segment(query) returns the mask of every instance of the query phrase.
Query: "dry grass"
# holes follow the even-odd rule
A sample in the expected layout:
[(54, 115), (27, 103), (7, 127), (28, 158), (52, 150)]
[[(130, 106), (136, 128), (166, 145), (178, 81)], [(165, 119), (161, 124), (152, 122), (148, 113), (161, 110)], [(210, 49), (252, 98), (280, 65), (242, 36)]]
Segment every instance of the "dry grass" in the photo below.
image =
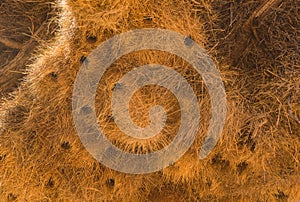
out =
[[(0, 198), (4, 200), (33, 201), (192, 201), (274, 201), (299, 200), (299, 167), (300, 129), (299, 120), (300, 114), (299, 45), (297, 40), (293, 38), (299, 26), (299, 15), (296, 11), (300, 4), (294, 1), (263, 3), (256, 1), (250, 1), (237, 3), (230, 1), (161, 1), (151, 0), (142, 2), (133, 0), (119, 1), (108, 0), (100, 1), (61, 1), (56, 5), (60, 11), (59, 22), (60, 28), (55, 40), (39, 50), (28, 70), (28, 74), (12, 100), (4, 100), (0, 110), (1, 117), (0, 140)], [(179, 125), (179, 107), (174, 97), (165, 89), (152, 86), (146, 87), (135, 93), (131, 102), (130, 112), (135, 123), (143, 127), (149, 123), (148, 110), (154, 104), (162, 104), (168, 112), (168, 124), (160, 134), (153, 139), (138, 141), (122, 134), (113, 121), (110, 110), (110, 98), (115, 83), (127, 72), (133, 68), (149, 62), (167, 65), (174, 68), (186, 78), (197, 93), (202, 118), (201, 127), (191, 148), (180, 160), (162, 171), (145, 175), (131, 175), (116, 172), (100, 164), (90, 156), (81, 144), (73, 124), (71, 102), (74, 80), (84, 58), (103, 41), (119, 33), (145, 27), (156, 27), (169, 29), (191, 37), (197, 42), (205, 47), (214, 58), (222, 75), (227, 92), (228, 112), (226, 123), (221, 139), (211, 155), (204, 160), (199, 160), (197, 153), (202, 143), (207, 130), (210, 111), (209, 97), (200, 76), (183, 60), (171, 54), (155, 51), (139, 51), (120, 58), (105, 74), (99, 85), (96, 103), (99, 122), (109, 139), (117, 146), (127, 151), (142, 153), (162, 148), (171, 140)]]

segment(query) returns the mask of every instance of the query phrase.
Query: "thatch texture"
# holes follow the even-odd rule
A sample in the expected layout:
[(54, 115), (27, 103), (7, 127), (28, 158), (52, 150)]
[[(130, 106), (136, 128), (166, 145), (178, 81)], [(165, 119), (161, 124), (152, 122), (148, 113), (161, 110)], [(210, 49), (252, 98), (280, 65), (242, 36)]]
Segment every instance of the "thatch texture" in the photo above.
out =
[[(33, 61), (28, 68), (27, 75), (12, 100), (4, 100), (1, 107), (0, 152), (0, 198), (4, 200), (31, 201), (251, 201), (299, 200), (300, 172), (299, 173), (300, 147), (300, 83), (299, 52), (299, 3), (293, 0), (264, 3), (257, 1), (181, 1), (157, 0), (141, 1), (128, 0), (124, 1), (106, 0), (102, 1), (65, 0), (57, 2), (59, 17), (57, 22), (60, 26), (57, 36), (36, 54)], [(207, 49), (217, 65), (223, 79), (227, 94), (228, 110), (226, 122), (220, 141), (211, 154), (205, 160), (200, 160), (197, 155), (206, 133), (210, 117), (210, 105), (209, 96), (200, 75), (195, 72), (187, 62), (178, 57), (165, 52), (153, 51), (141, 51), (126, 55), (115, 62), (104, 75), (98, 87), (96, 105), (99, 124), (113, 143), (120, 148), (132, 152), (143, 153), (160, 149), (169, 143), (180, 125), (180, 110), (175, 98), (168, 90), (152, 86), (145, 87), (134, 94), (130, 107), (130, 112), (135, 123), (141, 126), (149, 124), (148, 109), (155, 104), (162, 104), (168, 113), (168, 124), (158, 136), (149, 140), (135, 140), (121, 133), (115, 124), (111, 115), (110, 101), (112, 90), (119, 79), (128, 71), (143, 64), (152, 63), (164, 64), (177, 70), (188, 80), (196, 93), (201, 111), (201, 126), (194, 143), (188, 152), (177, 162), (162, 171), (145, 175), (133, 175), (116, 172), (100, 164), (85, 150), (76, 132), (72, 118), (72, 90), (77, 73), (85, 58), (95, 47), (116, 34), (145, 27), (169, 29), (190, 37)]]

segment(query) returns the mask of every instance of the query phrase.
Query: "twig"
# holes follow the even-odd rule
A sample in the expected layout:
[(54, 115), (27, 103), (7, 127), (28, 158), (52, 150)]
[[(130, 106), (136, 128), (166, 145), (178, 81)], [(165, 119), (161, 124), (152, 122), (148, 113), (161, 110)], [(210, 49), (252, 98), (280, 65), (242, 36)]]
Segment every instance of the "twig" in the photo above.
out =
[(292, 118), (297, 122), (298, 122), (299, 125), (300, 123), (300, 121), (297, 116), (293, 114), (291, 104), (290, 106), (291, 96), (290, 94), (287, 98), (287, 102), (289, 107), (289, 114), (291, 117)]
[(0, 37), (0, 43), (1, 43), (8, 47), (15, 49), (20, 49), (22, 48), (22, 44), (16, 42), (3, 37)]
[(278, 4), (283, 0), (266, 0), (264, 4), (262, 4), (259, 8), (255, 10), (249, 18), (244, 25), (244, 27), (247, 26), (249, 26), (254, 19), (262, 16), (271, 8), (276, 4)]
[(41, 32), (47, 28), (47, 24), (46, 21), (45, 21), (27, 42), (21, 47), (18, 49), (20, 50), (15, 58), (8, 64), (4, 67), (5, 68), (0, 69), (0, 87), (4, 90), (11, 90), (17, 81), (18, 80), (22, 77), (22, 73), (15, 74), (17, 73), (10, 70), (18, 71), (22, 71), (25, 67), (26, 63), (28, 60), (30, 56), (30, 54), (32, 50), (38, 42), (36, 39), (36, 35), (37, 37)]
[(252, 24), (255, 19), (264, 17), (264, 16), (270, 9), (271, 8), (278, 4), (282, 2), (282, 0), (266, 0), (263, 4), (256, 9), (255, 10), (246, 22), (240, 26), (235, 26), (231, 31), (232, 34), (236, 29), (241, 28), (245, 33), (242, 40), (240, 48), (236, 51), (236, 55), (233, 57), (237, 60), (234, 65), (237, 65), (245, 56), (245, 55), (251, 47), (249, 47), (251, 38), (251, 34), (253, 34), (256, 40), (259, 40), (258, 36), (255, 29), (252, 25)]

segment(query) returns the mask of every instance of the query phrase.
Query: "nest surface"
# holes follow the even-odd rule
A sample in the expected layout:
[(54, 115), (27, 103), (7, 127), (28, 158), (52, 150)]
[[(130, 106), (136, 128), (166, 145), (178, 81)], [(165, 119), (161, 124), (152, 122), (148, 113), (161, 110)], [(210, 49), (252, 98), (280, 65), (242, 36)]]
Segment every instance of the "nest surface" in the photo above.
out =
[[(299, 2), (291, 0), (283, 1), (186, 1), (150, 0), (145, 2), (130, 0), (122, 1), (108, 0), (100, 1), (66, 0), (55, 3), (59, 17), (55, 20), (59, 25), (58, 32), (54, 39), (38, 50), (27, 69), (26, 76), (17, 91), (13, 93), (11, 99), (3, 101), (1, 108), (0, 148), (0, 198), (6, 201), (150, 201), (273, 201), (300, 200), (300, 178), (299, 166), (300, 154), (300, 96), (299, 35)], [(161, 149), (171, 142), (180, 125), (180, 107), (174, 96), (166, 89), (155, 86), (147, 86), (137, 91), (132, 97), (129, 109), (131, 117), (137, 125), (144, 127), (149, 124), (149, 109), (154, 105), (162, 105), (167, 111), (167, 125), (156, 137), (145, 140), (137, 140), (123, 134), (113, 121), (110, 103), (112, 92), (120, 78), (135, 67), (150, 63), (164, 64), (173, 68), (185, 77), (189, 82), (196, 94), (201, 111), (201, 125), (194, 143), (187, 153), (178, 161), (161, 171), (144, 175), (133, 175), (117, 172), (97, 162), (84, 148), (76, 132), (72, 118), (72, 92), (75, 79), (80, 67), (91, 51), (104, 41), (119, 33), (148, 27), (169, 29), (190, 37), (206, 49), (213, 58), (222, 76), (227, 95), (228, 114), (221, 139), (210, 155), (205, 160), (198, 160), (198, 151), (206, 135), (210, 117), (210, 101), (208, 93), (200, 75), (184, 60), (169, 53), (157, 51), (140, 51), (132, 53), (118, 59), (102, 77), (97, 90), (96, 105), (99, 124), (110, 141), (119, 148), (132, 153), (144, 153)], [(9, 62), (14, 56), (5, 55)], [(42, 8), (38, 6), (28, 10)]]

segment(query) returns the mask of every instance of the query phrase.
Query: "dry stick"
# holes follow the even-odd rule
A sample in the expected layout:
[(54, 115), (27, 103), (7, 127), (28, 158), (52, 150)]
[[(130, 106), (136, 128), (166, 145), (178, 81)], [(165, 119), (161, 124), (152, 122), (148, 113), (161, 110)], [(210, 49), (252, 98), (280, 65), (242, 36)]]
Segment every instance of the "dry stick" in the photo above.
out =
[(292, 118), (297, 122), (298, 122), (299, 125), (300, 123), (300, 121), (297, 116), (293, 114), (292, 108), (290, 104), (291, 99), (291, 95), (289, 95), (287, 99), (287, 101), (289, 108), (289, 114), (291, 117)]
[(248, 27), (255, 18), (262, 17), (269, 11), (269, 9), (276, 5), (277, 5), (283, 1), (281, 0), (265, 0), (267, 1), (252, 13), (252, 14), (246, 22), (243, 27)]
[(41, 32), (47, 28), (47, 24), (45, 21), (34, 34), (30, 40), (25, 43), (20, 49), (19, 47), (20, 50), (16, 57), (7, 65), (4, 68), (0, 69), (0, 87), (3, 91), (3, 93), (13, 87), (17, 82), (17, 80), (21, 78), (21, 74), (16, 75), (16, 73), (12, 70), (17, 71), (23, 69), (28, 59), (33, 47), (34, 47), (37, 42), (36, 40), (36, 36)]
[(250, 50), (249, 41), (250, 43), (249, 38), (251, 38), (246, 36), (248, 35), (249, 37), (252, 32), (254, 36), (258, 41), (258, 35), (257, 37), (256, 31), (251, 25), (254, 19), (256, 19), (260, 17), (264, 17), (271, 8), (281, 3), (283, 1), (281, 0), (266, 0), (259, 8), (255, 10), (246, 22), (242, 25), (241, 29), (247, 31), (246, 33), (245, 40), (247, 41), (242, 42), (243, 44), (242, 49), (236, 52), (238, 54), (236, 58), (244, 58), (246, 53)]
[(0, 43), (1, 43), (10, 48), (16, 49), (20, 49), (22, 48), (22, 44), (16, 42), (8, 39), (6, 38), (0, 37)]
[[(250, 25), (252, 21), (256, 18), (260, 17), (261, 16), (263, 17), (267, 12), (270, 8), (282, 2), (282, 0), (266, 0), (266, 2), (259, 7), (259, 8), (255, 10), (245, 23), (241, 26), (236, 26), (229, 32), (232, 33), (236, 30), (236, 29), (240, 27), (244, 30), (248, 30), (247, 29)], [(227, 36), (230, 35), (229, 33)], [(231, 13), (230, 15), (232, 15)]]

